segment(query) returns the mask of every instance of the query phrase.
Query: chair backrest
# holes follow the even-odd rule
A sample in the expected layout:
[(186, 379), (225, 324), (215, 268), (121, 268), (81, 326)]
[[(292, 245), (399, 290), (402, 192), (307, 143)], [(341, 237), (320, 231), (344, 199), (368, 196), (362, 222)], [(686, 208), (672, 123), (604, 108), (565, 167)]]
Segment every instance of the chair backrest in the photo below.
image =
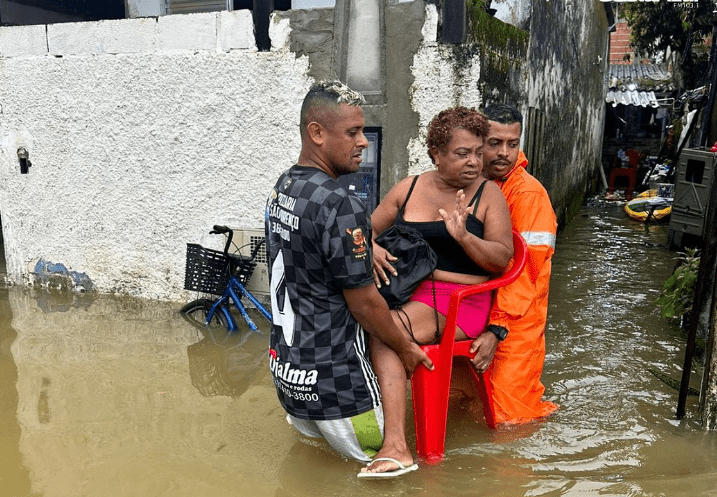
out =
[(454, 299), (458, 305), (461, 300), (471, 295), (493, 290), (500, 287), (505, 286), (516, 280), (522, 271), (526, 263), (527, 257), (527, 244), (523, 238), (517, 231), (513, 229), (512, 234), (514, 252), (513, 259), (513, 263), (508, 270), (498, 277), (477, 285), (472, 285), (459, 290), (454, 291), (451, 297), (451, 304), (449, 307), (449, 315)]
[(629, 167), (633, 168), (638, 166), (639, 162), (641, 158), (641, 154), (637, 151), (631, 149), (626, 151), (626, 155), (628, 156), (629, 160)]
[(516, 280), (526, 265), (527, 257), (527, 244), (521, 235), (514, 229), (512, 229), (514, 254), (512, 266), (498, 278), (492, 279), (480, 284), (468, 286), (457, 290), (451, 294), (448, 313), (446, 317), (446, 322), (440, 344), (441, 351), (441, 355), (448, 359), (453, 353), (453, 346), (455, 342), (455, 330), (457, 326), (457, 318), (459, 305), (463, 299), (475, 294), (494, 290), (500, 287), (508, 285)]

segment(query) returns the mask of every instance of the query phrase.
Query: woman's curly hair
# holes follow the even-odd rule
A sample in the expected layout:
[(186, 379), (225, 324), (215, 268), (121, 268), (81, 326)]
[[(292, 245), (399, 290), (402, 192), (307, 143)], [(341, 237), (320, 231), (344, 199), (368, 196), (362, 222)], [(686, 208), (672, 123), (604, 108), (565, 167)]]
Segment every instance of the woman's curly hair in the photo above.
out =
[(468, 108), (461, 106), (458, 106), (440, 111), (431, 121), (428, 128), (427, 144), (429, 157), (435, 162), (430, 150), (434, 147), (442, 152), (446, 152), (448, 144), (451, 138), (452, 131), (457, 128), (465, 129), (477, 136), (482, 137), (488, 136), (489, 124), (487, 118), (481, 113), (474, 108)]

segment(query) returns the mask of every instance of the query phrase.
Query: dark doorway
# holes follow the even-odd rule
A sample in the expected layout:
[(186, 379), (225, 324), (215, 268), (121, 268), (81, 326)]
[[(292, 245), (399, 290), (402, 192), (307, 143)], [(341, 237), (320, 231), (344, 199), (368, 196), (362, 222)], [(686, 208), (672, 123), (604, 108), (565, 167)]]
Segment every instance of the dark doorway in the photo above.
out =
[(271, 42), (269, 34), (269, 25), (271, 13), (276, 10), (289, 10), (291, 7), (291, 0), (234, 0), (233, 4), (234, 10), (252, 10), (255, 30), (255, 36), (257, 47), (260, 51), (269, 51), (271, 48)]
[[(234, 10), (239, 10), (244, 9), (253, 10), (254, 6), (254, 0), (234, 0), (233, 7), (234, 5)], [(277, 10), (284, 11), (291, 9), (291, 0), (274, 0), (273, 10)]]

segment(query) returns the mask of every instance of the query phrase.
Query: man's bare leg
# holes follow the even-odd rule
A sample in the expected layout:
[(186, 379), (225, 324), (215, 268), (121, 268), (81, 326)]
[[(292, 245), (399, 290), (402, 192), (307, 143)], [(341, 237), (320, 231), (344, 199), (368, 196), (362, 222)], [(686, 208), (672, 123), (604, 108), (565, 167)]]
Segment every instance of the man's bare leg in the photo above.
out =
[[(406, 396), (408, 380), (399, 357), (391, 348), (372, 336), (370, 343), (371, 361), (379, 382), (384, 414), (384, 443), (375, 458), (393, 458), (407, 466), (413, 464), (413, 457), (406, 441)], [(391, 311), (397, 326), (408, 335), (406, 318), (411, 324), (412, 338), (421, 343), (429, 343), (435, 339), (436, 333), (435, 315), (433, 309), (421, 303), (409, 302), (402, 309), (407, 313), (400, 317), (397, 311)], [(398, 468), (391, 461), (380, 461), (369, 466), (363, 471), (376, 472), (387, 472)], [(445, 326), (445, 318), (439, 314), (439, 327)]]
[[(393, 350), (378, 339), (371, 336), (370, 341), (370, 347), (371, 359), (374, 370), (377, 375), (381, 392), (384, 417), (384, 443), (375, 458), (392, 458), (407, 466), (413, 464), (413, 458), (410, 450), (407, 445), (405, 433), (406, 427), (406, 402), (407, 380), (405, 371), (399, 357)], [(361, 470), (380, 473), (394, 470), (398, 467), (390, 461), (379, 461)]]

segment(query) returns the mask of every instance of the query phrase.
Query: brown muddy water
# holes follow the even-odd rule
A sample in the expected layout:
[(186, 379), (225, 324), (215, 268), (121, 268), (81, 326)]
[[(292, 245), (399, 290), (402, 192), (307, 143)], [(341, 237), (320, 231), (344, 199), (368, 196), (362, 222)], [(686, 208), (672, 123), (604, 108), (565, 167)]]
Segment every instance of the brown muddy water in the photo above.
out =
[[(561, 405), (560, 411), (543, 422), (491, 431), (468, 410), (454, 408), (450, 415), (445, 462), (391, 481), (358, 481), (359, 463), (343, 460), (320, 443), (303, 441), (287, 425), (270, 380), (266, 359), (267, 326), (261, 335), (242, 332), (232, 337), (197, 329), (178, 314), (180, 305), (111, 297), (54, 293), (47, 290), (0, 286), (0, 496), (173, 496), (366, 496), (411, 495), (446, 496), (570, 496), (578, 495), (717, 496), (717, 433), (702, 431), (696, 418), (697, 397), (689, 397), (687, 420), (674, 421), (677, 392), (649, 371), (679, 379), (685, 342), (676, 325), (659, 317), (653, 303), (674, 264), (675, 253), (666, 249), (666, 228), (629, 221), (617, 206), (588, 206), (558, 237), (552, 282), (545, 373), (546, 397)], [(699, 374), (694, 374), (694, 386), (699, 386)]]

